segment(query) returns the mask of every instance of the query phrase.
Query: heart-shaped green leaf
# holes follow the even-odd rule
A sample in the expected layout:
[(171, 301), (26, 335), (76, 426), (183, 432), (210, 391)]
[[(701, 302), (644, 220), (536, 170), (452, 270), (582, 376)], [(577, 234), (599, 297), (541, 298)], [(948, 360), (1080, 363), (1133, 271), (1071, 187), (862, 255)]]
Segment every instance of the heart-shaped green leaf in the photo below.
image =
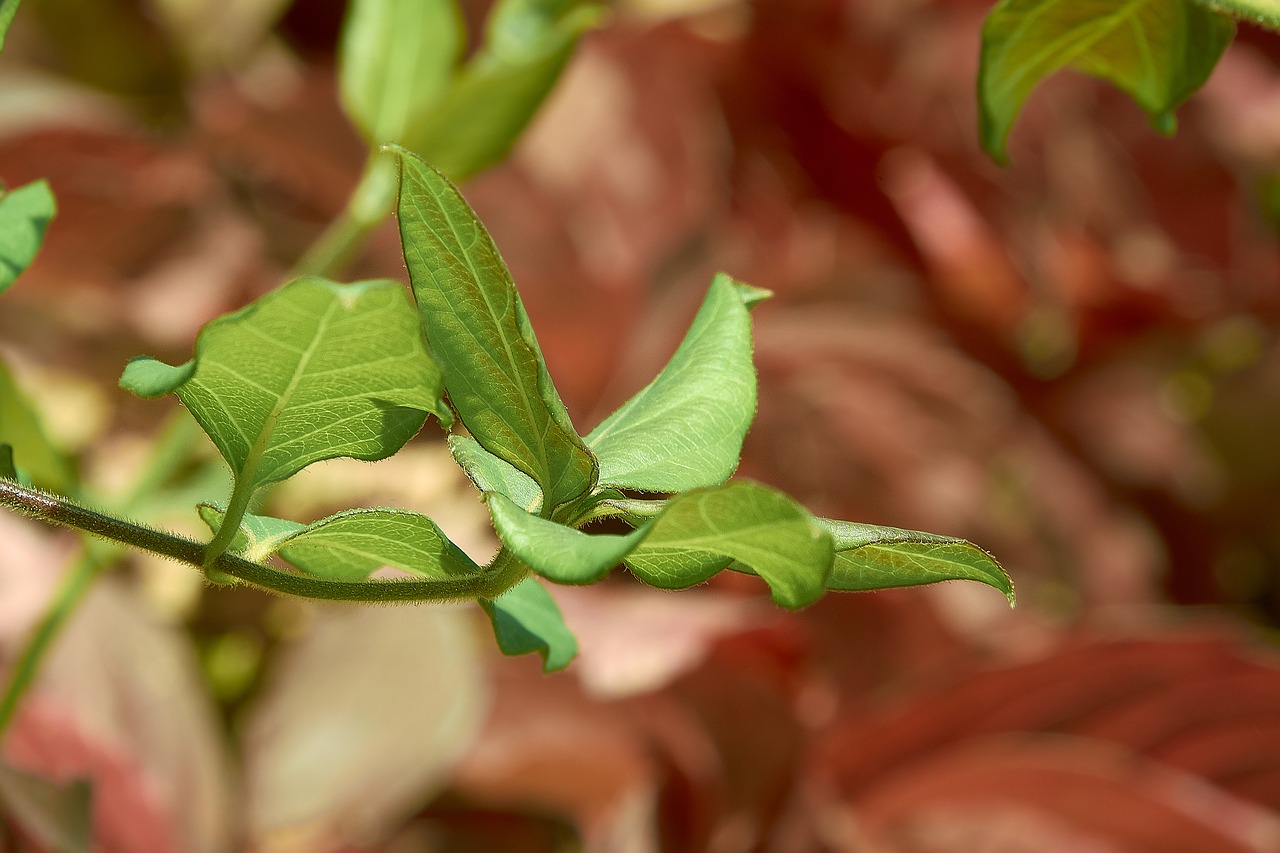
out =
[(656, 378), (592, 431), (585, 440), (598, 459), (601, 484), (653, 492), (676, 492), (723, 483), (737, 467), (744, 438), (756, 412), (756, 376), (752, 358), (751, 327), (746, 300), (758, 301), (764, 292), (737, 286), (727, 274), (717, 274), (701, 307), (678, 350)]
[[(48, 224), (56, 213), (56, 203), (48, 184), (41, 179), (8, 192), (0, 192), (0, 292), (5, 291), (30, 264), (42, 244)], [(7, 12), (12, 17), (11, 9), (16, 9), (16, 4), (0, 7), (0, 13)], [(0, 28), (0, 41), (4, 31)], [(8, 23), (0, 19), (0, 24)]]
[(350, 4), (342, 32), (338, 58), (340, 91), (343, 106), (371, 144), (403, 143), (408, 127), (425, 119), (451, 81), (466, 34), (457, 4), (451, 0), (356, 0)]
[(444, 96), (423, 113), (406, 135), (405, 145), (455, 180), (461, 181), (503, 158), (557, 81), (581, 35), (601, 18), (601, 6), (576, 0), (500, 0), (487, 22), (485, 43), (460, 72)]
[[(276, 553), (307, 574), (331, 580), (361, 581), (380, 568), (389, 566), (425, 578), (467, 577), (478, 574), (482, 570), (426, 516), (405, 510), (372, 508), (347, 510), (307, 525), (280, 519), (246, 514), (232, 548), (246, 559), (261, 563)], [(201, 518), (215, 531), (221, 526), (222, 512), (206, 503), (200, 507)]]
[(533, 477), (546, 497), (547, 512), (590, 491), (596, 483), (596, 462), (576, 432), (549, 376), (540, 350), (508, 270), (490, 236), (456, 188), (444, 176), (411, 153), (395, 148), (400, 157), (399, 221), (403, 247), (429, 350), (441, 368), (450, 401), (470, 433), (486, 450)]
[(471, 481), (483, 492), (496, 492), (505, 496), (527, 512), (539, 513), (543, 500), (542, 493), (536, 482), (525, 473), (485, 450), (475, 440), (465, 436), (455, 434), (448, 437), (448, 445), (454, 459)]
[(985, 150), (996, 160), (1004, 163), (1006, 138), (1017, 114), (1028, 95), (1044, 78), (1067, 67), (1110, 81), (1133, 97), (1163, 132), (1173, 132), (1173, 110), (1203, 84), (1234, 35), (1235, 23), (1229, 16), (1186, 0), (1000, 0), (987, 17), (983, 29), (978, 84), (981, 136)]
[(544, 662), (544, 671), (549, 672), (565, 668), (577, 654), (577, 641), (565, 623), (557, 604), (547, 591), (535, 578), (527, 577), (497, 598), (479, 602), (491, 621), (498, 644), (503, 653), (512, 656), (534, 653), (540, 654)]
[(194, 360), (177, 368), (144, 356), (131, 360), (120, 380), (122, 387), (147, 397), (175, 391), (233, 469), (235, 481), (228, 512), (231, 528), (211, 542), (205, 559), (215, 559), (229, 544), (254, 493), (262, 487), (283, 480), (312, 462), (343, 456), (373, 461), (392, 455), (420, 429), (429, 411), (445, 419), (450, 416), (440, 399), (441, 375), (425, 352), (418, 332), (416, 315), (401, 285), (385, 280), (342, 285), (309, 276), (290, 283), (241, 310), (212, 321), (199, 333)]
[(751, 481), (734, 481), (718, 487), (693, 491), (672, 498), (645, 531), (645, 537), (624, 560), (629, 569), (644, 581), (660, 587), (683, 588), (700, 582), (735, 561), (748, 566), (770, 586), (774, 602), (787, 607), (803, 607), (823, 595), (833, 562), (832, 538), (806, 509), (784, 494)]
[(1012, 580), (994, 559), (980, 548), (962, 539), (920, 532), (845, 521), (818, 519), (832, 534), (836, 554), (828, 588), (834, 590), (867, 590), (916, 585), (951, 580), (975, 580), (989, 585), (1004, 593), (1011, 605), (1016, 601)]

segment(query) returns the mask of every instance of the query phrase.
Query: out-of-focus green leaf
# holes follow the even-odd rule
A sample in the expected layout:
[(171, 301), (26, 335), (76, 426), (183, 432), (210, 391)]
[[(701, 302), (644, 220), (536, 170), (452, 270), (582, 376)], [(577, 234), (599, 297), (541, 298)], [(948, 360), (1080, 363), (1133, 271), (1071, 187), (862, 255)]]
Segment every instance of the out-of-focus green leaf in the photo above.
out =
[[(346, 510), (307, 525), (285, 520), (247, 514), (241, 524), (241, 532), (231, 546), (247, 559), (260, 563), (276, 553), (307, 574), (331, 580), (354, 581), (365, 580), (373, 572), (384, 567), (395, 568), (421, 577), (440, 578), (476, 575), (482, 570), (426, 516), (406, 510), (376, 508)], [(214, 531), (220, 528), (222, 512), (208, 504), (200, 506), (201, 516)]]
[(35, 486), (66, 495), (76, 490), (78, 479), (74, 466), (68, 456), (53, 445), (42, 428), (37, 414), (25, 396), (16, 385), (2, 362), (0, 362), (0, 441), (13, 447), (14, 463)]
[(786, 495), (751, 481), (734, 481), (718, 487), (693, 491), (672, 498), (649, 527), (641, 543), (625, 558), (626, 566), (641, 579), (659, 587), (683, 588), (700, 582), (735, 561), (749, 567), (770, 586), (774, 602), (792, 608), (808, 605), (824, 593), (833, 562), (832, 538), (807, 510)]
[(8, 30), (16, 14), (19, 4), (19, 0), (0, 0), (0, 49), (3, 49), (4, 40)]
[(535, 578), (527, 577), (500, 596), (490, 601), (480, 599), (480, 604), (491, 620), (496, 639), (503, 653), (510, 656), (537, 653), (542, 656), (544, 671), (549, 672), (565, 668), (577, 654), (577, 640), (565, 624), (557, 603)]
[(583, 33), (597, 23), (603, 13), (599, 5), (578, 0), (501, 0), (490, 15), (483, 47), (463, 68), (445, 95), (408, 130), (404, 145), (430, 162), (458, 182), (502, 159), (553, 87)]
[(88, 853), (91, 841), (91, 790), (88, 781), (54, 782), (0, 763), (0, 813), (20, 827), (41, 845), (58, 853)]
[(41, 246), (48, 224), (56, 213), (56, 203), (48, 184), (42, 180), (38, 180), (0, 195), (0, 293), (6, 290), (29, 265)]
[(455, 0), (355, 0), (349, 7), (340, 42), (339, 59), (340, 94), (345, 109), (371, 144), (404, 143), (407, 128), (424, 119), (450, 83), (465, 38), (464, 25)]
[(449, 435), (448, 443), (452, 456), (468, 477), (482, 492), (496, 492), (504, 495), (527, 512), (536, 513), (541, 509), (543, 498), (542, 493), (536, 482), (526, 474), (483, 448), (475, 440), (465, 436)]
[(1005, 145), (1011, 127), (1028, 94), (1045, 78), (1065, 67), (1110, 81), (1133, 97), (1163, 133), (1174, 131), (1173, 110), (1203, 84), (1234, 35), (1235, 23), (1230, 17), (1187, 0), (1000, 0), (988, 15), (983, 27), (978, 86), (981, 140), (988, 154), (1001, 163), (1006, 160)]
[(1234, 15), (1273, 30), (1280, 30), (1280, 0), (1194, 0), (1198, 5)]
[(596, 483), (596, 462), (574, 429), (548, 373), (543, 357), (509, 272), (492, 239), (456, 188), (440, 173), (409, 152), (396, 148), (401, 163), (399, 221), (404, 253), (430, 353), (442, 369), (449, 400), (474, 438), (488, 451), (534, 478), (546, 497), (545, 512), (588, 493)]
[(596, 582), (633, 550), (645, 535), (646, 530), (638, 530), (628, 535), (587, 534), (570, 527), (536, 516), (497, 492), (488, 492), (485, 496), (496, 530), (503, 545), (537, 573), (557, 583), (570, 584), (588, 584)]
[(653, 381), (602, 422), (585, 439), (599, 461), (601, 484), (653, 492), (676, 492), (723, 483), (737, 467), (743, 441), (756, 411), (756, 377), (752, 359), (751, 324), (744, 298), (754, 298), (762, 292), (755, 289), (739, 289), (728, 275), (717, 275), (686, 336), (668, 364)]

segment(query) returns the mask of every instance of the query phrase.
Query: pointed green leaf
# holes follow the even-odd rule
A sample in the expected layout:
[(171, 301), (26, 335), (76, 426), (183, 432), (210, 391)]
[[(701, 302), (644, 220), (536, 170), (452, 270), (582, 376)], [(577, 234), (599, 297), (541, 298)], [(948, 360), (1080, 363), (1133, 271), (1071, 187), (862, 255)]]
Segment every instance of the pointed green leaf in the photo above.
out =
[(737, 560), (769, 583), (775, 603), (788, 607), (801, 607), (814, 601), (824, 592), (833, 561), (832, 538), (803, 507), (784, 494), (752, 481), (735, 481), (718, 487), (690, 492), (674, 497), (647, 529), (646, 537), (624, 561), (630, 570), (644, 581), (660, 587), (680, 588), (696, 584)]
[(601, 18), (600, 6), (571, 0), (501, 0), (489, 19), (485, 45), (463, 68), (445, 95), (409, 130), (404, 145), (433, 164), (458, 182), (503, 159), (554, 85), (572, 53), (580, 36)]
[(1234, 34), (1235, 22), (1228, 16), (1184, 0), (1001, 0), (988, 15), (983, 27), (978, 87), (981, 135), (984, 148), (996, 161), (1005, 162), (1005, 143), (1014, 119), (1028, 95), (1044, 78), (1066, 67), (1110, 81), (1133, 97), (1157, 125), (1172, 130), (1172, 111), (1204, 83)]
[(751, 326), (747, 308), (732, 278), (718, 274), (686, 336), (668, 364), (652, 382), (601, 423), (585, 438), (600, 464), (600, 483), (652, 492), (676, 492), (723, 483), (737, 467), (744, 438), (756, 412), (756, 375), (752, 360)]
[(449, 414), (439, 401), (440, 374), (423, 350), (413, 310), (400, 284), (383, 280), (342, 286), (319, 278), (301, 278), (261, 298), (248, 307), (207, 324), (197, 339), (194, 367), (168, 368), (151, 360), (133, 360), (121, 380), (124, 387), (144, 394), (172, 388), (213, 440), (237, 477), (237, 490), (252, 490), (285, 479), (312, 462), (343, 456), (373, 461), (391, 455), (419, 430), (429, 411), (446, 418)]
[(488, 451), (531, 476), (547, 496), (548, 510), (588, 493), (596, 482), (595, 461), (577, 434), (547, 372), (546, 366), (509, 272), (492, 239), (455, 187), (441, 174), (404, 149), (397, 149), (401, 166), (399, 217), (404, 252), (430, 353), (442, 369), (449, 400), (474, 438)]
[(371, 144), (403, 143), (409, 126), (424, 119), (450, 83), (465, 39), (464, 24), (454, 0), (355, 0), (350, 6), (343, 27), (338, 59), (340, 90), (343, 106)]
[(19, 0), (0, 0), (0, 49), (2, 49), (7, 32), (16, 14), (19, 4)]
[(65, 782), (50, 780), (4, 764), (0, 764), (0, 817), (7, 818), (0, 823), (17, 826), (41, 847), (62, 853), (86, 853), (91, 849), (92, 833), (91, 810), (91, 789), (88, 780), (76, 779)]
[[(0, 192), (0, 293), (6, 290), (29, 265), (42, 244), (47, 227), (56, 212), (56, 203), (48, 184), (41, 179), (8, 192)], [(17, 9), (15, 5), (0, 7), (0, 13), (7, 12), (12, 18), (12, 9)], [(4, 35), (0, 28), (0, 41)], [(0, 24), (8, 23), (0, 18)]]
[(541, 509), (543, 498), (542, 493), (536, 482), (525, 473), (485, 450), (475, 440), (465, 436), (455, 434), (448, 437), (448, 443), (452, 456), (468, 477), (482, 492), (497, 492), (503, 495), (528, 512), (537, 513)]
[(195, 373), (196, 364), (194, 359), (177, 366), (167, 364), (147, 356), (137, 356), (129, 359), (119, 381), (121, 387), (141, 397), (150, 399), (164, 396), (175, 391)]
[(537, 653), (542, 656), (546, 673), (566, 668), (577, 653), (577, 641), (566, 625), (556, 602), (535, 578), (527, 577), (497, 598), (490, 600), (479, 599), (479, 603), (491, 620), (496, 639), (502, 652), (510, 656)]
[(565, 584), (588, 584), (596, 582), (630, 553), (645, 535), (645, 529), (625, 535), (598, 534), (591, 535), (532, 514), (499, 493), (489, 491), (485, 496), (499, 538), (506, 547), (533, 570), (552, 581)]
[(26, 397), (18, 387), (4, 365), (0, 362), (0, 441), (12, 446), (15, 463), (34, 485), (61, 494), (74, 493), (78, 480), (75, 467), (70, 458), (50, 441), (40, 423), (39, 416)]
[(1236, 16), (1272, 30), (1280, 30), (1280, 0), (1195, 0), (1199, 5)]
[(818, 519), (832, 534), (836, 555), (828, 587), (833, 590), (869, 590), (916, 585), (951, 580), (975, 580), (989, 585), (1004, 593), (1012, 606), (1016, 600), (1011, 578), (989, 554), (966, 540), (933, 534), (852, 522)]
[[(263, 516), (245, 515), (234, 548), (239, 545), (241, 556), (259, 563), (277, 554), (309, 575), (330, 580), (353, 581), (365, 580), (373, 572), (384, 567), (394, 568), (425, 578), (456, 578), (476, 575), (482, 570), (426, 516), (406, 510), (377, 508), (360, 508), (340, 512), (307, 525)], [(201, 516), (214, 531), (221, 526), (222, 512), (207, 504), (201, 506)]]

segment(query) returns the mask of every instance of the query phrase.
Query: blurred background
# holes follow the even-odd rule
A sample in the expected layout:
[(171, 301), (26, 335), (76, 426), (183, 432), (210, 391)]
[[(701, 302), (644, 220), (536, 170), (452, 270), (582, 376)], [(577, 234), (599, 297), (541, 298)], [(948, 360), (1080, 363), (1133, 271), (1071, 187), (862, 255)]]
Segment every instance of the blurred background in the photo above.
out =
[[(536, 660), (500, 658), (477, 607), (359, 608), (303, 604), (204, 584), (192, 569), (132, 555), (98, 583), (65, 630), (2, 747), (7, 763), (50, 778), (93, 777), (96, 836), (103, 851), (903, 851), (1280, 851), (1280, 340), (1280, 37), (1245, 25), (1206, 86), (1180, 110), (1177, 137), (1159, 137), (1127, 96), (1084, 76), (1058, 75), (1034, 93), (1012, 134), (1008, 169), (979, 151), (974, 86), (984, 0), (621, 0), (583, 44), (511, 158), (463, 185), (510, 265), (562, 396), (584, 433), (652, 377), (672, 352), (717, 269), (777, 294), (754, 312), (761, 401), (739, 473), (789, 491), (817, 514), (964, 536), (995, 554), (1018, 584), (1016, 611), (990, 588), (960, 583), (870, 594), (833, 594), (798, 614), (777, 610), (754, 578), (724, 578), (679, 594), (643, 588), (620, 574), (601, 586), (555, 590), (583, 653), (567, 673), (544, 677)], [(132, 476), (172, 406), (133, 398), (115, 387), (123, 362), (140, 352), (185, 362), (201, 324), (272, 289), (345, 203), (363, 165), (364, 145), (338, 108), (333, 53), (346, 6), (341, 0), (24, 0), (0, 60), (0, 177), (8, 187), (47, 177), (60, 206), (38, 259), (0, 303), (0, 355), (95, 494), (110, 495)], [(386, 463), (326, 462), (278, 490), (271, 511), (304, 522), (353, 505), (398, 505), (427, 513), (477, 559), (494, 550), (486, 513), (432, 426)], [(12, 661), (78, 546), (74, 538), (0, 513), (0, 664)], [(138, 512), (156, 525), (200, 535), (193, 504), (226, 487), (219, 464), (203, 449), (182, 480)], [(347, 272), (407, 280), (390, 220)], [(32, 831), (11, 813), (0, 850), (27, 850)], [(474, 30), (488, 3), (462, 3)]]

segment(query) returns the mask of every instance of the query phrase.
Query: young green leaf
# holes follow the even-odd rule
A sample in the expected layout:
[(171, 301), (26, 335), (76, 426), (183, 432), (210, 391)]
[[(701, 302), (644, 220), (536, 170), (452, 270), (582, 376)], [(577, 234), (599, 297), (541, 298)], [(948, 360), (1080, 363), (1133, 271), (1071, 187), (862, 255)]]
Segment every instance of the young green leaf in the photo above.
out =
[(8, 30), (16, 14), (20, 0), (0, 0), (0, 49), (3, 49), (4, 40)]
[(429, 411), (448, 419), (449, 413), (440, 400), (441, 375), (424, 350), (413, 309), (401, 285), (385, 280), (342, 285), (312, 277), (295, 280), (241, 310), (213, 321), (200, 332), (192, 367), (173, 368), (143, 356), (130, 362), (120, 380), (122, 387), (148, 397), (175, 391), (233, 469), (235, 484), (229, 504), (231, 527), (208, 547), (213, 558), (228, 546), (254, 493), (262, 487), (285, 479), (312, 462), (343, 456), (375, 461), (393, 454), (420, 429)]
[(556, 602), (535, 578), (527, 577), (501, 595), (491, 600), (480, 599), (479, 603), (491, 620), (496, 639), (503, 653), (510, 656), (537, 653), (542, 656), (546, 673), (565, 668), (577, 654), (577, 641), (566, 625)]
[(75, 492), (78, 479), (75, 468), (70, 458), (52, 443), (41, 426), (39, 416), (14, 381), (2, 362), (0, 362), (0, 441), (12, 446), (16, 462), (34, 485), (61, 494)]
[(1011, 605), (1016, 602), (1012, 580), (994, 559), (980, 548), (962, 539), (914, 531), (843, 521), (818, 519), (832, 534), (836, 555), (828, 587), (833, 590), (867, 590), (916, 585), (949, 580), (974, 580), (990, 585), (1005, 594)]
[(470, 433), (486, 450), (534, 478), (546, 497), (546, 512), (589, 492), (596, 483), (595, 459), (578, 436), (548, 374), (544, 360), (508, 270), (490, 236), (456, 188), (444, 176), (411, 153), (396, 148), (401, 166), (399, 216), (404, 253), (430, 353), (442, 369), (450, 401)]
[[(41, 179), (8, 192), (0, 192), (0, 294), (7, 289), (34, 258), (42, 243), (48, 224), (56, 213), (56, 203), (48, 184)], [(0, 12), (16, 7), (15, 3), (13, 7), (0, 7)]]
[(449, 85), (465, 38), (464, 25), (455, 0), (356, 0), (349, 7), (340, 42), (338, 59), (340, 92), (344, 108), (372, 145), (404, 141), (407, 128), (424, 118)]
[(718, 487), (693, 491), (672, 498), (648, 528), (642, 541), (624, 560), (629, 569), (644, 581), (660, 587), (679, 588), (697, 584), (734, 561), (747, 565), (770, 586), (774, 602), (787, 607), (802, 607), (816, 600), (825, 591), (833, 560), (832, 538), (803, 507), (782, 493), (751, 481), (734, 481)]
[(756, 412), (756, 375), (752, 360), (751, 326), (745, 299), (758, 297), (760, 290), (737, 287), (729, 275), (717, 274), (685, 338), (667, 365), (653, 381), (602, 422), (585, 439), (598, 459), (600, 483), (651, 492), (676, 492), (723, 483), (737, 467), (744, 438)]
[(1173, 132), (1173, 110), (1203, 84), (1234, 35), (1235, 25), (1231, 17), (1185, 0), (1000, 0), (984, 21), (978, 82), (981, 140), (988, 154), (1001, 163), (1006, 160), (1005, 144), (1014, 119), (1028, 95), (1046, 77), (1067, 67), (1110, 81), (1133, 97), (1163, 132)]
[[(306, 525), (282, 519), (246, 514), (232, 547), (246, 559), (261, 563), (276, 553), (308, 575), (331, 580), (352, 581), (366, 580), (372, 572), (384, 567), (394, 568), (425, 578), (469, 577), (479, 574), (482, 570), (426, 516), (406, 510), (390, 509), (351, 509)], [(215, 531), (221, 526), (223, 512), (207, 504), (200, 507), (201, 518)]]
[(504, 546), (537, 573), (555, 582), (565, 584), (589, 584), (598, 581), (636, 547), (648, 530), (642, 529), (626, 535), (597, 534), (589, 535), (573, 528), (534, 515), (498, 492), (487, 492), (485, 496), (497, 533)]
[(527, 512), (536, 513), (541, 509), (543, 498), (542, 493), (536, 482), (523, 472), (485, 450), (475, 440), (465, 436), (455, 434), (448, 437), (448, 445), (454, 459), (474, 485), (483, 492), (496, 492), (505, 496)]
[(583, 32), (595, 25), (602, 15), (601, 6), (576, 0), (501, 0), (489, 18), (484, 47), (465, 65), (444, 97), (423, 113), (407, 135), (405, 145), (459, 182), (502, 159), (551, 90)]
[(1231, 14), (1272, 30), (1280, 30), (1280, 0), (1195, 0), (1199, 5), (1212, 9)]

